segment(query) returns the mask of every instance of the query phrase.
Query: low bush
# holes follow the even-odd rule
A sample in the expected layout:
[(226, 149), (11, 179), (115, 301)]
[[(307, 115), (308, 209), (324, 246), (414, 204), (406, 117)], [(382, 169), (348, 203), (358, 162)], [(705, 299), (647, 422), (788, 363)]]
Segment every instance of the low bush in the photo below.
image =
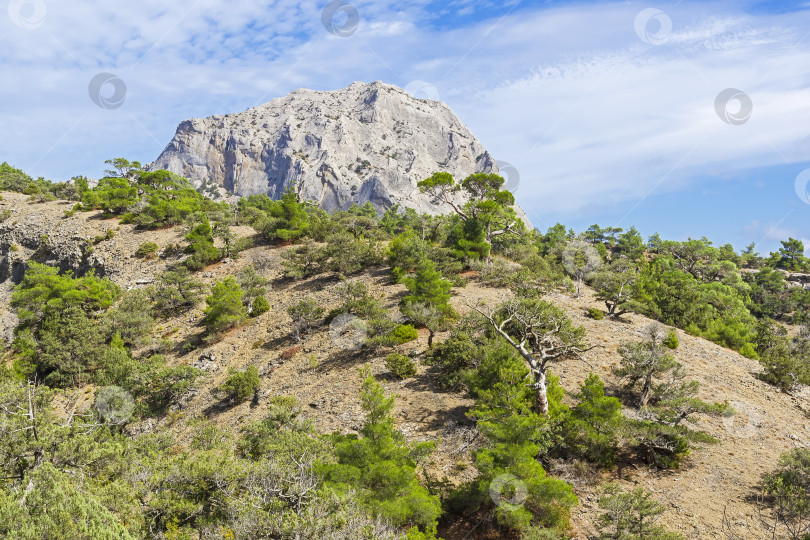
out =
[(401, 324), (394, 329), (391, 333), (391, 337), (396, 344), (402, 344), (418, 339), (418, 332), (411, 324)]
[(589, 308), (586, 312), (586, 316), (589, 316), (588, 317), (596, 320), (600, 320), (604, 319), (604, 313), (602, 310), (595, 308)]
[(408, 357), (399, 353), (391, 353), (385, 359), (386, 366), (392, 374), (398, 378), (403, 379), (413, 377), (417, 372), (417, 368), (414, 362)]
[(254, 317), (260, 316), (270, 310), (270, 305), (265, 296), (258, 296), (253, 302), (251, 307), (251, 311), (250, 315)]
[(153, 257), (159, 249), (159, 245), (154, 242), (147, 241), (141, 244), (138, 248), (135, 253), (136, 257), (141, 258), (149, 259)]
[(224, 394), (226, 398), (236, 402), (243, 402), (251, 398), (260, 387), (260, 380), (256, 366), (251, 366), (242, 372), (229, 368), (227, 380), (217, 389)]
[(663, 345), (673, 350), (677, 349), (679, 346), (679, 342), (676, 331), (673, 329), (671, 329), (663, 341)]

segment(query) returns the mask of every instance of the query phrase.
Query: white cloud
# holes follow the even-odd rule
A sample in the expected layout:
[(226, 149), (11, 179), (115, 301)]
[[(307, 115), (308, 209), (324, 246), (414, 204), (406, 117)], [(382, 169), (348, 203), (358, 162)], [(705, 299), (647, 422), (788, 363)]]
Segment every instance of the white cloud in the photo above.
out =
[[(147, 161), (156, 157), (183, 118), (240, 111), (301, 87), (334, 89), (358, 80), (381, 80), (403, 86), (414, 80), (428, 81), (499, 159), (512, 163), (521, 173), (518, 201), (540, 215), (551, 209), (574, 212), (638, 200), (649, 194), (684, 189), (695, 175), (810, 160), (807, 127), (810, 121), (810, 42), (800, 41), (810, 22), (808, 13), (751, 17), (719, 4), (681, 4), (669, 11), (674, 31), (665, 45), (651, 46), (636, 37), (632, 24), (641, 7), (623, 3), (522, 11), (464, 28), (436, 31), (423, 7), (428, 3), (356, 2), (362, 20), (355, 35), (343, 39), (327, 34), (320, 20), (321, 1), (229, 2), (210, 0), (176, 4), (147, 0), (136, 3), (85, 2), (70, 4), (49, 2), (46, 22), (38, 30), (24, 31), (5, 20), (0, 26), (4, 54), (0, 82), (3, 159), (53, 178), (101, 172), (104, 159), (119, 155)], [(114, 72), (125, 80), (129, 89), (125, 106), (113, 111), (99, 109), (87, 98), (87, 82), (99, 71)], [(721, 90), (733, 87), (745, 91), (755, 103), (751, 119), (741, 127), (724, 124), (714, 112), (714, 99)], [(474, 9), (475, 2), (456, 2), (459, 9)]]

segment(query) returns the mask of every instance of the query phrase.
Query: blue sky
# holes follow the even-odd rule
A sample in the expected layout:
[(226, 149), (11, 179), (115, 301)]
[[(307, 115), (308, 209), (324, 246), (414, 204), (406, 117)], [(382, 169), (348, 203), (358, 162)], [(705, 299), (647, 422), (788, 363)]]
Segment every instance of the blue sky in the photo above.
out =
[[(171, 138), (178, 123), (186, 118), (241, 111), (302, 87), (329, 91), (359, 81), (381, 80), (408, 89), (419, 97), (438, 97), (447, 103), (495, 156), (519, 171), (518, 201), (541, 231), (559, 221), (580, 231), (593, 223), (638, 228), (645, 236), (657, 231), (671, 239), (703, 236), (741, 248), (753, 241), (766, 253), (789, 236), (800, 238), (810, 247), (810, 208), (806, 185), (795, 180), (810, 164), (810, 2), (594, 2), (468, 1), (349, 1), (360, 18), (356, 31), (345, 37), (329, 34), (321, 21), (326, 2), (190, 0), (179, 4), (150, 0), (134, 2), (11, 0), (0, 14), (0, 158), (36, 176), (59, 180), (78, 174), (99, 177), (105, 159), (121, 156), (148, 162), (156, 158)], [(122, 106), (105, 110), (90, 99), (87, 86), (98, 73), (112, 73), (127, 85)], [(740, 89), (740, 96), (717, 109), (716, 99), (725, 89)], [(108, 97), (114, 88), (107, 84), (101, 91)], [(737, 111), (747, 99), (752, 110)]]

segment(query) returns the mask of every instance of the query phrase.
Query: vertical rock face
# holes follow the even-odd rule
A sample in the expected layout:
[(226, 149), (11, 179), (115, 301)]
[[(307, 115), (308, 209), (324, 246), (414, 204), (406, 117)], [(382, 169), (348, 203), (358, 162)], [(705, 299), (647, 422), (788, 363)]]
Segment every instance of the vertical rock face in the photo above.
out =
[(449, 171), (458, 181), (476, 172), (498, 172), (494, 159), (448, 107), (441, 102), (417, 99), (395, 86), (376, 82), (353, 84), (341, 90), (324, 92), (302, 89), (242, 113), (187, 120), (180, 124), (174, 137), (150, 169), (167, 169), (186, 177), (197, 187), (215, 185), (241, 196), (263, 193), (277, 199), (292, 182), (296, 183), (301, 197), (317, 203), (327, 211), (347, 209), (353, 203), (371, 202), (380, 212), (397, 203), (428, 213), (446, 212), (447, 208), (437, 207), (417, 189), (416, 183), (439, 171)]

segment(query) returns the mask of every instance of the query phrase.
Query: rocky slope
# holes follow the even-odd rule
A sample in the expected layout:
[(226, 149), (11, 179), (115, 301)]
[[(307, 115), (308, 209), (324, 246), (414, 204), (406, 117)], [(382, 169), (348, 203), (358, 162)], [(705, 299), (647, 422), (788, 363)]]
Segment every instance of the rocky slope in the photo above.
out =
[[(201, 383), (181, 400), (167, 417), (146, 420), (127, 427), (132, 433), (171, 432), (185, 445), (205, 418), (235, 432), (266, 414), (270, 397), (281, 395), (296, 396), (319, 431), (356, 432), (363, 420), (359, 397), (362, 378), (356, 367), (367, 364), (389, 394), (396, 394), (396, 426), (411, 440), (440, 440), (427, 469), (434, 479), (446, 477), (455, 484), (475, 477), (471, 453), (481, 442), (470, 419), (465, 414), (474, 403), (466, 394), (440, 391), (430, 367), (423, 363), (428, 334), (421, 329), (419, 339), (402, 347), (420, 361), (418, 375), (403, 382), (393, 379), (385, 366), (384, 356), (346, 349), (331, 338), (326, 324), (307, 336), (299, 351), (291, 334), (286, 307), (309, 295), (328, 310), (341, 304), (336, 280), (320, 276), (296, 282), (279, 281), (283, 251), (290, 247), (268, 247), (257, 240), (256, 246), (245, 251), (239, 259), (216, 264), (197, 274), (208, 285), (251, 264), (274, 284), (267, 294), (271, 310), (226, 335), (222, 341), (188, 351), (179, 346), (202, 333), (202, 305), (182, 316), (159, 320), (152, 338), (167, 339), (175, 346), (167, 353), (172, 364), (191, 364), (206, 371)], [(660, 521), (690, 539), (771, 538), (761, 519), (770, 517), (755, 500), (761, 475), (773, 470), (782, 451), (810, 444), (810, 392), (782, 393), (756, 378), (761, 365), (730, 350), (678, 331), (680, 346), (674, 354), (689, 376), (701, 382), (701, 399), (729, 402), (739, 414), (730, 418), (700, 419), (697, 426), (721, 440), (720, 444), (696, 448), (677, 471), (658, 471), (639, 461), (623, 462), (616, 469), (597, 473), (565, 463), (552, 463), (551, 472), (571, 482), (581, 502), (573, 511), (571, 537), (580, 540), (596, 537), (600, 485), (616, 479), (626, 487), (645, 486), (668, 509)], [(70, 202), (29, 203), (25, 195), (4, 192), (0, 207), (14, 212), (0, 227), (0, 261), (19, 269), (32, 257), (79, 273), (93, 268), (126, 289), (145, 286), (178, 257), (166, 247), (183, 242), (183, 227), (146, 232), (102, 218), (99, 212), (78, 213), (65, 219)], [(598, 373), (612, 392), (620, 383), (610, 370), (619, 362), (618, 346), (624, 340), (638, 340), (649, 319), (632, 313), (620, 321), (587, 319), (585, 309), (603, 306), (586, 287), (581, 299), (555, 293), (548, 299), (563, 308), (576, 324), (585, 326), (590, 350), (584, 354), (585, 362), (565, 361), (552, 367), (570, 397), (591, 371)], [(242, 369), (255, 365), (261, 376), (260, 400), (231, 406), (222, 403), (213, 390), (225, 380), (228, 368)], [(462, 314), (481, 299), (492, 306), (509, 295), (505, 290), (483, 286), (472, 273), (467, 287), (453, 289), (452, 305)], [(395, 310), (404, 286), (391, 284), (386, 268), (373, 268), (354, 278), (363, 281), (374, 295), (385, 297), (386, 307)], [(439, 531), (446, 540), (500, 537), (476, 523), (455, 522)], [(8, 294), (17, 271), (0, 283), (0, 326), (8, 335), (15, 323), (8, 306)], [(158, 243), (164, 255), (150, 262), (133, 256), (137, 247), (146, 240)], [(238, 236), (253, 235), (251, 228), (234, 227)]]
[(380, 212), (397, 203), (428, 213), (448, 211), (431, 204), (429, 198), (419, 193), (416, 183), (440, 170), (449, 172), (459, 180), (475, 172), (499, 172), (493, 158), (446, 104), (436, 101), (416, 99), (397, 87), (379, 82), (356, 83), (337, 91), (297, 90), (286, 96), (241, 113), (185, 121), (180, 124), (173, 139), (150, 168), (170, 170), (189, 179), (198, 187), (215, 185), (241, 196), (264, 193), (277, 199), (291, 182), (296, 182), (302, 196), (328, 211), (347, 208), (353, 203), (371, 201)]

